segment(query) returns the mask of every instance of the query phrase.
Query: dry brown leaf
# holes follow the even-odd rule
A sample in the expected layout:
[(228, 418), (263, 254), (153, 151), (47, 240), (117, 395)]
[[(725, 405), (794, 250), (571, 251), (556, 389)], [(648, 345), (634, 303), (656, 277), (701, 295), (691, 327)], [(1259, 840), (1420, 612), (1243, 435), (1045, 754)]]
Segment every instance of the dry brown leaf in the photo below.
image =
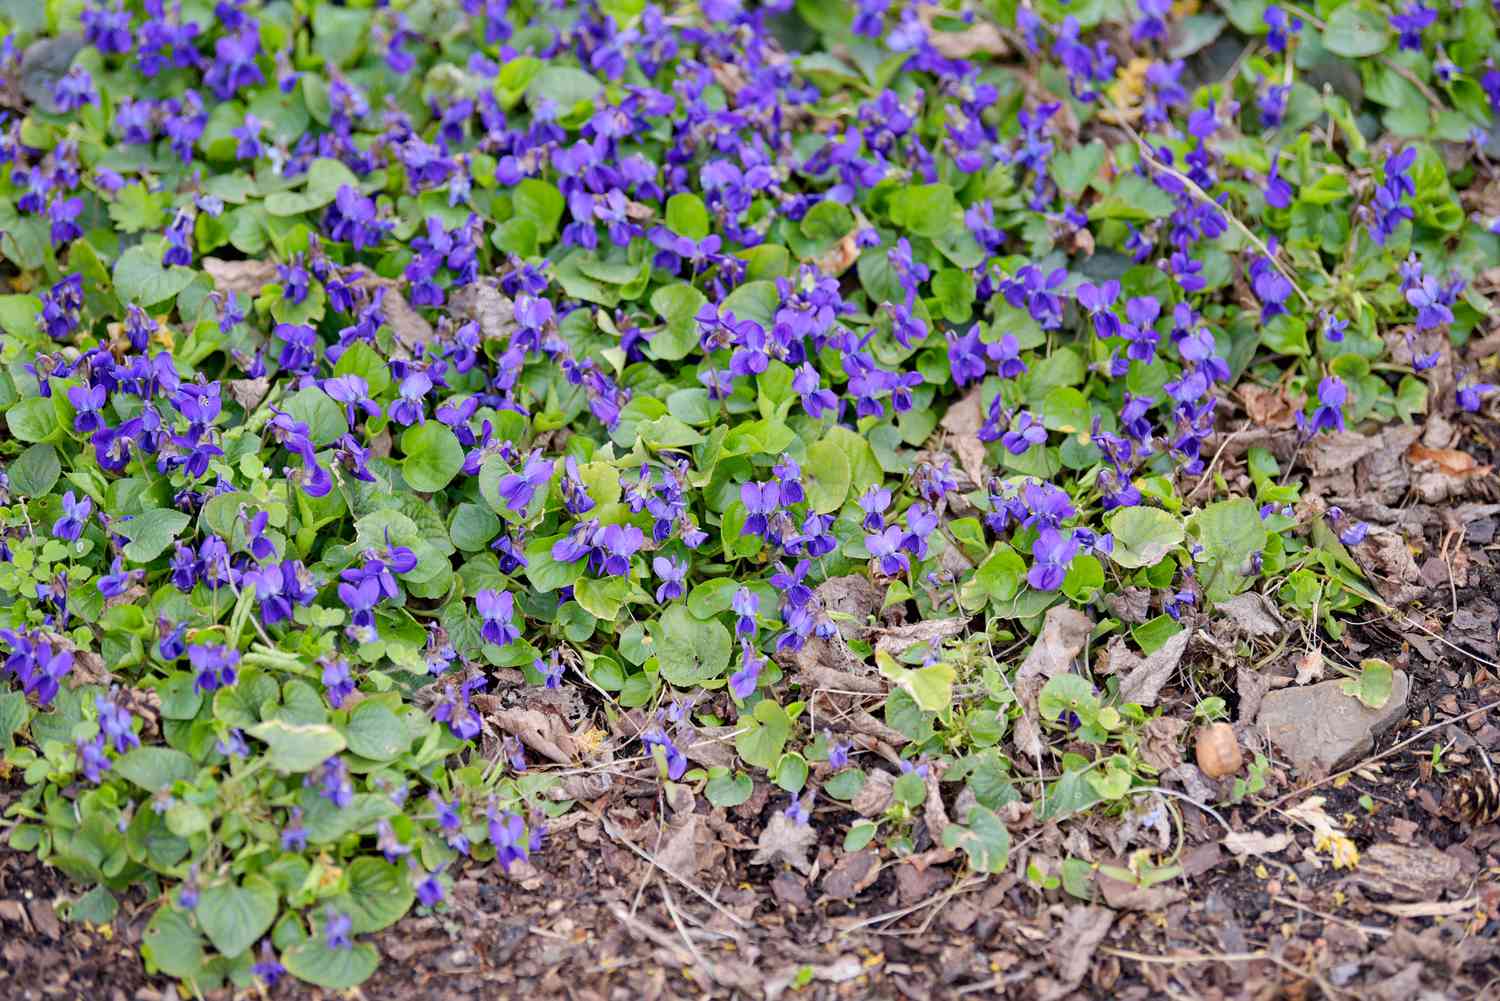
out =
[(1041, 634), (1017, 672), (1017, 681), (1039, 678), (1047, 679), (1068, 671), (1074, 659), (1082, 650), (1093, 627), (1093, 622), (1087, 615), (1066, 605), (1058, 605), (1045, 612)]
[(817, 843), (817, 831), (809, 824), (800, 824), (788, 817), (784, 811), (778, 810), (761, 833), (755, 854), (751, 858), (751, 864), (767, 864), (782, 860), (804, 874), (811, 869), (807, 859), (807, 851)]
[(1284, 629), (1284, 624), (1274, 607), (1265, 597), (1257, 592), (1247, 591), (1217, 603), (1214, 610), (1224, 615), (1240, 632), (1253, 637), (1278, 636)]
[(925, 644), (930, 652), (936, 653), (942, 641), (963, 631), (968, 626), (968, 620), (960, 618), (930, 619), (911, 624), (880, 629), (875, 649), (897, 657), (919, 644)]
[(399, 281), (383, 278), (368, 274), (359, 278), (358, 285), (375, 289), (385, 289), (382, 300), (382, 309), (387, 323), (399, 343), (409, 350), (426, 345), (436, 334), (431, 324), (411, 307), (401, 290)]
[(1454, 856), (1433, 846), (1423, 845), (1404, 846), (1391, 842), (1379, 842), (1361, 853), (1359, 866), (1347, 879), (1368, 891), (1408, 902), (1434, 900), (1449, 891), (1462, 893), (1467, 887), (1463, 864)]
[(464, 322), (473, 321), (479, 325), (481, 336), (486, 340), (506, 340), (518, 326), (515, 321), (513, 302), (487, 280), (468, 284), (449, 293), (449, 306), (454, 316)]
[(928, 42), (940, 55), (950, 59), (968, 59), (977, 54), (1003, 56), (1009, 52), (1009, 46), (997, 26), (993, 22), (977, 19), (962, 31), (950, 31), (934, 26), (937, 17), (952, 18), (953, 13), (935, 5), (925, 5), (917, 9), (918, 18), (927, 30)]
[(1289, 398), (1281, 387), (1268, 388), (1246, 383), (1237, 391), (1243, 403), (1247, 416), (1256, 426), (1273, 430), (1286, 430), (1295, 426), (1296, 415), (1302, 411), (1306, 397), (1300, 394)]
[(1159, 716), (1148, 720), (1145, 726), (1141, 746), (1142, 759), (1149, 765), (1164, 772), (1182, 763), (1183, 752), (1179, 740), (1188, 725), (1187, 721), (1173, 717)]
[(1054, 958), (1057, 980), (1042, 987), (1038, 997), (1044, 1001), (1055, 1001), (1066, 996), (1081, 984), (1093, 963), (1095, 951), (1108, 933), (1115, 919), (1115, 912), (1105, 907), (1078, 905), (1069, 909), (1054, 939), (1058, 946)]
[(213, 257), (204, 257), (201, 262), (203, 268), (213, 280), (216, 290), (227, 293), (236, 292), (254, 296), (258, 295), (264, 286), (275, 281), (277, 277), (276, 265), (273, 261), (253, 260), (229, 261)]
[(983, 487), (987, 479), (985, 464), (986, 457), (986, 445), (977, 436), (984, 422), (981, 387), (976, 386), (950, 407), (940, 422), (940, 426), (947, 436), (948, 443), (958, 458), (960, 466), (977, 487)]
[(1106, 904), (1113, 909), (1143, 912), (1158, 912), (1186, 897), (1186, 891), (1175, 886), (1160, 884), (1148, 887), (1117, 879), (1101, 871), (1097, 876), (1097, 883)]
[(814, 260), (814, 264), (821, 272), (832, 277), (840, 277), (857, 261), (860, 252), (855, 231), (846, 235), (832, 248)]
[(1265, 834), (1254, 831), (1230, 832), (1222, 840), (1223, 846), (1234, 855), (1242, 857), (1247, 855), (1264, 856), (1274, 855), (1284, 850), (1293, 843), (1294, 839), (1291, 833), (1284, 831), (1273, 834)]
[(1461, 450), (1450, 448), (1429, 448), (1418, 442), (1414, 442), (1407, 450), (1407, 458), (1416, 466), (1429, 463), (1439, 472), (1456, 479), (1463, 479), (1488, 473), (1492, 467), (1485, 465), (1480, 465), (1472, 455)]
[(518, 738), (529, 748), (557, 764), (574, 764), (578, 758), (576, 742), (560, 717), (534, 710), (519, 708), (486, 708), (477, 695), (474, 702), (487, 710), (486, 715), (501, 730)]
[(843, 576), (830, 578), (816, 588), (815, 594), (822, 602), (826, 611), (848, 616), (852, 621), (836, 621), (841, 635), (848, 639), (862, 639), (870, 632), (867, 618), (881, 608), (886, 591), (872, 582), (864, 574), (851, 574)]
[(843, 855), (822, 880), (822, 889), (825, 896), (841, 900), (852, 899), (875, 882), (880, 873), (879, 852), (873, 849), (866, 849), (862, 851)]
[(1324, 659), (1321, 653), (1315, 649), (1306, 653), (1298, 659), (1296, 667), (1297, 671), (1295, 682), (1299, 686), (1313, 683), (1323, 678), (1324, 668)]
[(227, 382), (227, 390), (231, 399), (247, 412), (254, 411), (265, 398), (270, 389), (270, 378), (264, 376), (252, 379), (234, 379)]
[(1191, 629), (1182, 629), (1149, 655), (1141, 657), (1127, 647), (1122, 637), (1116, 637), (1109, 647), (1111, 671), (1122, 676), (1119, 692), (1122, 701), (1135, 703), (1147, 707), (1155, 705), (1161, 690), (1175, 673), (1191, 637)]
[(877, 770), (868, 772), (866, 780), (851, 802), (852, 808), (862, 816), (869, 817), (882, 813), (888, 808), (894, 797), (893, 790), (894, 778), (887, 772)]

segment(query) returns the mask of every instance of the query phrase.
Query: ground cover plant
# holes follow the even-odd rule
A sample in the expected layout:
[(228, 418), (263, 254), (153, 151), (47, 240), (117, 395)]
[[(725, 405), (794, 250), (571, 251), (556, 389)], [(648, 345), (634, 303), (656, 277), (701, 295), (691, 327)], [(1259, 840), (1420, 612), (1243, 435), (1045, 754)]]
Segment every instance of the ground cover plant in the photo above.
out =
[[(0, 62), (0, 410), (0, 748), (18, 794), (3, 820), (8, 842), (92, 889), (69, 904), (73, 920), (107, 923), (130, 891), (155, 904), (140, 950), (146, 966), (199, 992), (295, 979), (337, 990), (365, 982), (381, 961), (370, 936), (415, 910), (442, 914), (456, 873), (485, 866), (495, 879), (545, 863), (549, 827), (609, 793), (611, 776), (647, 777), (666, 799), (733, 809), (774, 788), (755, 862), (805, 871), (820, 833), (897, 858), (937, 850), (978, 875), (1017, 869), (1033, 888), (1091, 899), (1098, 874), (1144, 892), (1181, 874), (1181, 823), (1204, 793), (1165, 775), (1193, 758), (1219, 805), (1259, 804), (1276, 752), (1249, 732), (1224, 664), (1269, 662), (1295, 643), (1371, 711), (1407, 699), (1407, 676), (1379, 657), (1328, 658), (1351, 616), (1380, 616), (1408, 602), (1401, 541), (1377, 516), (1305, 489), (1344, 460), (1328, 444), (1354, 428), (1476, 419), (1491, 407), (1493, 354), (1464, 350), (1492, 329), (1500, 190), (1491, 170), (1500, 84), (1495, 4), (1121, 0), (601, 3), (94, 3), (5, 4)], [(1129, 818), (1179, 837), (1125, 839), (1122, 865), (1012, 853), (1020, 819), (1030, 827)], [(1333, 868), (1359, 863), (1346, 827), (1307, 798), (1288, 817)], [(1426, 444), (1455, 504), (1473, 473), (1446, 442)], [(1475, 786), (1461, 805), (1474, 820), (1493, 808), (1493, 786)]]

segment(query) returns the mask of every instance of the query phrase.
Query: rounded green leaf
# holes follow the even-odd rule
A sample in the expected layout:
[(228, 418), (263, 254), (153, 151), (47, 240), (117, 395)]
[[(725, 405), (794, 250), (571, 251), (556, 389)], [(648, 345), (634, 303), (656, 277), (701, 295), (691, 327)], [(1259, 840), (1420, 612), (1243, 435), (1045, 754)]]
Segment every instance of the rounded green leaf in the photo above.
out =
[(330, 725), (298, 725), (279, 720), (268, 720), (249, 728), (247, 733), (270, 746), (269, 764), (279, 771), (294, 773), (307, 772), (321, 764), (331, 756), (345, 749), (347, 743), (345, 737)]
[(809, 447), (803, 469), (804, 488), (811, 509), (821, 514), (840, 510), (848, 495), (852, 477), (849, 457), (837, 443), (825, 438)]
[(428, 421), (404, 431), (401, 440), (402, 451), (405, 455), (402, 465), (403, 476), (410, 488), (423, 493), (434, 493), (446, 487), (463, 467), (464, 449), (453, 432), (438, 421)]
[(1182, 523), (1168, 512), (1155, 508), (1136, 506), (1119, 509), (1108, 518), (1107, 523), (1114, 540), (1113, 561), (1120, 566), (1131, 569), (1155, 565), (1186, 537)]
[(346, 990), (356, 986), (372, 975), (379, 962), (379, 952), (370, 943), (358, 943), (349, 949), (329, 949), (321, 936), (314, 937), (287, 950), (282, 956), (283, 964), (292, 975), (303, 981), (332, 990)]
[(683, 604), (673, 604), (652, 627), (662, 678), (671, 684), (680, 687), (687, 687), (718, 677), (728, 665), (731, 652), (731, 640), (728, 630), (715, 619), (698, 619)]
[(244, 952), (270, 928), (277, 913), (278, 896), (276, 890), (264, 877), (251, 875), (240, 886), (229, 880), (203, 887), (196, 913), (198, 921), (209, 940), (220, 953), (227, 957), (237, 956)]
[(351, 916), (353, 933), (363, 934), (380, 930), (396, 922), (409, 910), (414, 898), (414, 892), (404, 869), (376, 857), (365, 856), (354, 861), (347, 870), (348, 889), (334, 898), (333, 907)]

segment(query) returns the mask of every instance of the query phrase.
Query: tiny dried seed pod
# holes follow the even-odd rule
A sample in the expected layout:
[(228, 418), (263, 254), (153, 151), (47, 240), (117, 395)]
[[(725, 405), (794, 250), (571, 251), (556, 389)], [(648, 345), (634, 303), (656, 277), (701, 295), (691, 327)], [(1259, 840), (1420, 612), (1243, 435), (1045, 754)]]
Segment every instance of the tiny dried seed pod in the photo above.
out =
[(1232, 727), (1228, 723), (1219, 722), (1200, 728), (1196, 738), (1196, 761), (1201, 771), (1210, 778), (1217, 779), (1237, 773), (1243, 764), (1243, 755)]

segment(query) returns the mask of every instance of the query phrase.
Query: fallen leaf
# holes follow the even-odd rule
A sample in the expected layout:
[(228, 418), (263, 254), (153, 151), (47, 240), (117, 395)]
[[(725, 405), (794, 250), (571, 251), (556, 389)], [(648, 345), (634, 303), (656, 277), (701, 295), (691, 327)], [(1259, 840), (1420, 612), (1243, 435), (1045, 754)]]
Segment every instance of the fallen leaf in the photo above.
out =
[(804, 873), (810, 872), (810, 867), (805, 854), (817, 842), (817, 833), (810, 824), (800, 824), (788, 817), (785, 812), (778, 810), (761, 833), (755, 853), (750, 860), (751, 864), (769, 864), (779, 860)]
[(927, 30), (928, 44), (941, 55), (950, 59), (967, 59), (977, 54), (1002, 56), (1009, 52), (1009, 46), (997, 26), (992, 22), (977, 19), (962, 31), (950, 31), (934, 25), (938, 17), (953, 18), (952, 13), (934, 5), (925, 5), (917, 9), (918, 18)]
[(536, 710), (517, 708), (502, 709), (485, 705), (477, 694), (472, 700), (499, 729), (518, 738), (530, 749), (559, 764), (572, 764), (577, 762), (576, 744), (573, 737), (560, 717)]
[(1284, 850), (1295, 841), (1289, 832), (1284, 831), (1273, 834), (1266, 834), (1256, 831), (1230, 832), (1222, 840), (1223, 847), (1236, 856), (1245, 856), (1249, 855), (1262, 856), (1274, 855)]
[(850, 900), (874, 883), (880, 871), (878, 850), (868, 849), (844, 855), (824, 877), (821, 884), (824, 895), (838, 900)]
[(1115, 919), (1115, 912), (1105, 907), (1078, 905), (1069, 909), (1053, 940), (1057, 945), (1054, 960), (1058, 981), (1039, 994), (1043, 1001), (1056, 1001), (1070, 993), (1081, 984), (1093, 962), (1095, 951), (1108, 933)]
[(1152, 717), (1145, 725), (1141, 745), (1142, 758), (1145, 763), (1160, 771), (1165, 771), (1182, 763), (1183, 751), (1179, 741), (1188, 724), (1186, 720), (1165, 716)]
[(962, 632), (968, 627), (968, 620), (960, 618), (928, 619), (916, 623), (879, 629), (876, 644), (876, 651), (898, 656), (920, 644), (925, 644), (930, 653), (936, 653), (943, 640)]
[(1362, 852), (1359, 867), (1347, 877), (1347, 881), (1360, 885), (1364, 890), (1407, 902), (1430, 901), (1440, 897), (1447, 891), (1463, 892), (1468, 886), (1463, 875), (1463, 864), (1454, 856), (1438, 848), (1426, 845), (1405, 846), (1391, 842), (1379, 842)]
[(276, 263), (266, 260), (252, 260), (230, 261), (206, 256), (201, 262), (203, 268), (213, 280), (216, 290), (226, 293), (235, 292), (257, 297), (265, 285), (274, 282), (277, 277)]
[(1480, 465), (1471, 454), (1457, 449), (1449, 448), (1429, 448), (1418, 442), (1414, 442), (1408, 449), (1406, 454), (1409, 461), (1418, 466), (1429, 463), (1438, 471), (1449, 477), (1460, 479), (1488, 473), (1492, 467), (1485, 465)]
[(514, 302), (487, 281), (469, 283), (449, 293), (449, 306), (453, 315), (462, 322), (476, 322), (479, 326), (483, 340), (507, 340), (512, 332), (519, 328), (514, 319)]
[(842, 276), (857, 260), (860, 252), (857, 241), (857, 232), (849, 232), (835, 246), (814, 260), (814, 265), (824, 274), (834, 277)]
[(981, 387), (976, 386), (950, 407), (940, 422), (940, 426), (947, 436), (947, 442), (958, 458), (960, 466), (978, 488), (985, 485), (987, 478), (985, 462), (987, 455), (985, 443), (979, 439), (978, 434), (984, 422)]
[(1101, 871), (1097, 875), (1097, 884), (1106, 903), (1112, 909), (1142, 912), (1161, 912), (1186, 896), (1186, 891), (1175, 886), (1159, 884), (1147, 887), (1118, 879)]
[(409, 350), (426, 345), (436, 335), (430, 323), (412, 308), (402, 292), (398, 281), (367, 274), (361, 277), (357, 284), (365, 287), (384, 290), (381, 305), (386, 322), (400, 344)]
[(894, 779), (889, 773), (877, 770), (867, 773), (866, 780), (851, 802), (851, 807), (862, 816), (869, 817), (883, 813), (890, 805), (894, 797), (893, 791)]
[(1307, 652), (1298, 659), (1296, 667), (1297, 672), (1295, 683), (1300, 686), (1313, 683), (1321, 679), (1324, 673), (1324, 657), (1317, 649)]
[(1121, 701), (1136, 703), (1146, 708), (1155, 705), (1160, 692), (1176, 671), (1191, 638), (1191, 630), (1183, 629), (1167, 640), (1161, 647), (1142, 658), (1126, 646), (1122, 637), (1116, 637), (1109, 647), (1111, 670), (1122, 676), (1119, 691)]
[(1047, 679), (1068, 671), (1074, 659), (1082, 650), (1093, 628), (1093, 622), (1087, 615), (1067, 605), (1051, 607), (1045, 614), (1040, 635), (1018, 670), (1017, 682), (1035, 678)]
[(1300, 394), (1289, 398), (1281, 387), (1266, 388), (1247, 382), (1236, 391), (1243, 403), (1247, 416), (1256, 426), (1274, 430), (1286, 430), (1295, 426), (1296, 415), (1302, 411), (1306, 397)]
[(863, 639), (871, 629), (866, 620), (882, 606), (885, 594), (885, 590), (875, 585), (865, 574), (852, 574), (829, 578), (816, 588), (815, 595), (822, 602), (826, 612), (848, 617), (851, 621), (842, 621), (835, 618), (840, 634), (847, 640)]
[(1258, 592), (1247, 591), (1217, 603), (1214, 608), (1242, 633), (1254, 637), (1266, 637), (1278, 635), (1284, 631), (1284, 623), (1266, 598)]
[(248, 413), (256, 409), (265, 398), (270, 388), (270, 378), (263, 376), (252, 379), (238, 379), (228, 380), (227, 389), (230, 398)]

